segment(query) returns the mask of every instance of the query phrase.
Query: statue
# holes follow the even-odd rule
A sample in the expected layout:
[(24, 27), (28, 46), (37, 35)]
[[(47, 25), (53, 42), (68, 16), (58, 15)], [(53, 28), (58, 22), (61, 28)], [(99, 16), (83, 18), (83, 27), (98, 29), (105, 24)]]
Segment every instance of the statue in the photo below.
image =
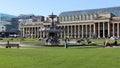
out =
[(55, 25), (54, 18), (57, 17), (57, 16), (52, 13), (53, 14), (48, 16), (52, 19), (51, 26), (47, 28), (42, 29), (44, 28), (41, 28), (41, 31), (45, 32), (47, 34), (46, 39), (47, 37), (46, 41), (46, 44), (49, 45), (59, 45), (60, 43), (59, 36), (60, 38), (60, 32), (64, 31), (64, 28), (59, 27)]

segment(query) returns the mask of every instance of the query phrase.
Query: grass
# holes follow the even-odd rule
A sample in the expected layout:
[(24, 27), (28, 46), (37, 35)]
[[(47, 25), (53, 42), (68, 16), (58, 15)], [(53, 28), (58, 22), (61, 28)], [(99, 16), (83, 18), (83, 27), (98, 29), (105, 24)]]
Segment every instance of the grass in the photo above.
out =
[[(7, 42), (9, 40), (11, 42), (20, 42), (25, 43), (38, 44), (45, 44), (45, 39), (38, 40), (40, 39), (36, 38), (32, 38), (34, 39), (30, 38), (26, 38), (22, 40), (19, 39), (21, 38), (2, 38), (4, 39), (0, 41), (3, 42)], [(64, 40), (60, 39), (60, 43), (65, 43)], [(12, 40), (11, 41), (11, 39), (12, 39)]]
[(30, 39), (31, 38), (27, 38), (23, 40), (21, 40), (21, 42), (26, 43), (30, 43), (35, 44), (33, 43), (41, 44), (45, 44), (45, 39), (43, 39), (39, 40), (38, 38)]
[[(21, 38), (2, 38), (4, 39), (0, 41), (3, 42), (7, 42), (9, 40), (11, 42), (17, 42), (30, 43), (35, 44), (35, 43), (39, 44), (37, 43), (41, 44), (45, 44), (45, 40), (44, 39), (40, 40), (37, 38), (32, 39), (30, 38), (26, 38), (22, 40), (19, 39)], [(11, 41), (11, 39), (12, 39), (12, 40)]]
[(40, 47), (24, 48), (17, 49), (15, 48), (7, 49), (1, 48), (0, 51), (0, 68), (119, 68), (120, 66), (120, 56), (119, 51), (120, 53), (120, 48), (102, 48), (94, 47), (82, 46), (80, 47), (70, 47), (67, 49), (66, 49), (62, 47)]
[[(105, 39), (93, 39), (92, 41), (97, 44), (102, 44), (107, 40)], [(109, 43), (114, 43), (115, 40), (108, 40)], [(118, 44), (120, 44), (120, 39), (117, 40)]]
[(5, 42), (9, 41), (8, 40), (12, 42), (19, 42), (21, 40), (18, 38), (3, 38), (3, 40), (0, 40), (0, 41)]
[[(3, 38), (4, 39), (0, 41), (5, 42), (7, 42), (9, 40), (11, 42), (20, 42), (24, 43), (37, 44), (45, 44), (45, 39), (38, 40), (40, 39), (37, 38), (32, 38), (34, 39), (30, 38), (26, 38), (20, 41), (20, 38), (12, 38), (14, 40), (11, 40), (11, 38)], [(105, 39), (92, 39), (92, 43), (93, 42), (96, 44), (105, 44), (103, 43), (107, 40)], [(61, 39), (60, 38), (60, 43), (63, 44), (65, 43), (65, 41)], [(108, 40), (109, 43), (114, 43), (114, 40)], [(120, 43), (120, 39), (116, 41), (118, 42), (119, 45)], [(73, 41), (78, 41), (75, 39), (70, 39)], [(87, 42), (85, 40), (83, 43), (87, 44)]]

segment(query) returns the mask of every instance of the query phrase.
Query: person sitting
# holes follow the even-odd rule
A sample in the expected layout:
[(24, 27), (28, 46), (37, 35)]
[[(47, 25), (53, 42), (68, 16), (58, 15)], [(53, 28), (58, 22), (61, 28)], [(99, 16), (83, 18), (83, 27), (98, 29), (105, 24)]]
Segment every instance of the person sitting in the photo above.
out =
[(87, 39), (88, 44), (92, 43), (91, 40)]
[(117, 46), (117, 40), (115, 40), (114, 45)]

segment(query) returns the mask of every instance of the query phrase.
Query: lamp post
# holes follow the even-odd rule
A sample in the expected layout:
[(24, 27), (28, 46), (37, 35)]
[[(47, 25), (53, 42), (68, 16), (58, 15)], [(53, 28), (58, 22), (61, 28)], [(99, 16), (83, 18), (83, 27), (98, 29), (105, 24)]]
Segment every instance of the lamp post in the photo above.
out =
[(20, 44), (21, 42), (21, 30), (19, 30), (19, 34)]
[(65, 43), (64, 47), (67, 48), (68, 48), (68, 44), (69, 38), (67, 36), (65, 39)]
[(89, 29), (89, 37), (91, 40), (91, 29)]

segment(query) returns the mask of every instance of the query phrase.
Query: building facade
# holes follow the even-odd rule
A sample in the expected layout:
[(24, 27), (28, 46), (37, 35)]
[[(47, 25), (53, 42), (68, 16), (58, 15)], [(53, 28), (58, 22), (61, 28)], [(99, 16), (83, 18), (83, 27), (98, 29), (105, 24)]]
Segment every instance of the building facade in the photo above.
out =
[(33, 14), (22, 14), (18, 16), (18, 19), (20, 23), (20, 25), (23, 24), (33, 22), (41, 22), (45, 21), (44, 18), (44, 16), (36, 16)]
[[(9, 34), (13, 33), (12, 34), (15, 34), (18, 29), (15, 29), (18, 28), (16, 25), (17, 24), (19, 23), (14, 20), (14, 19), (17, 19), (17, 17), (13, 15), (5, 14), (4, 13), (0, 13), (0, 38), (2, 36), (3, 37), (4, 36), (4, 37), (8, 37), (9, 36)], [(15, 27), (12, 26), (15, 26)], [(16, 27), (16, 28), (15, 27)]]
[[(58, 17), (59, 17), (59, 23), (56, 23), (57, 26), (64, 27), (65, 31), (60, 33), (60, 37), (63, 38), (67, 36), (67, 37), (74, 38), (94, 38), (92, 37), (100, 38), (104, 38), (113, 36), (114, 37), (118, 37), (119, 39), (120, 35), (120, 7), (112, 7), (108, 8), (94, 9), (87, 10), (73, 11), (62, 12)], [(29, 23), (21, 26), (22, 36), (24, 37), (37, 38), (41, 37), (45, 37), (45, 33), (40, 32), (39, 29), (45, 27), (49, 27), (50, 25), (51, 24), (46, 22), (48, 21), (44, 22), (37, 22), (33, 24), (32, 22), (31, 24)]]

